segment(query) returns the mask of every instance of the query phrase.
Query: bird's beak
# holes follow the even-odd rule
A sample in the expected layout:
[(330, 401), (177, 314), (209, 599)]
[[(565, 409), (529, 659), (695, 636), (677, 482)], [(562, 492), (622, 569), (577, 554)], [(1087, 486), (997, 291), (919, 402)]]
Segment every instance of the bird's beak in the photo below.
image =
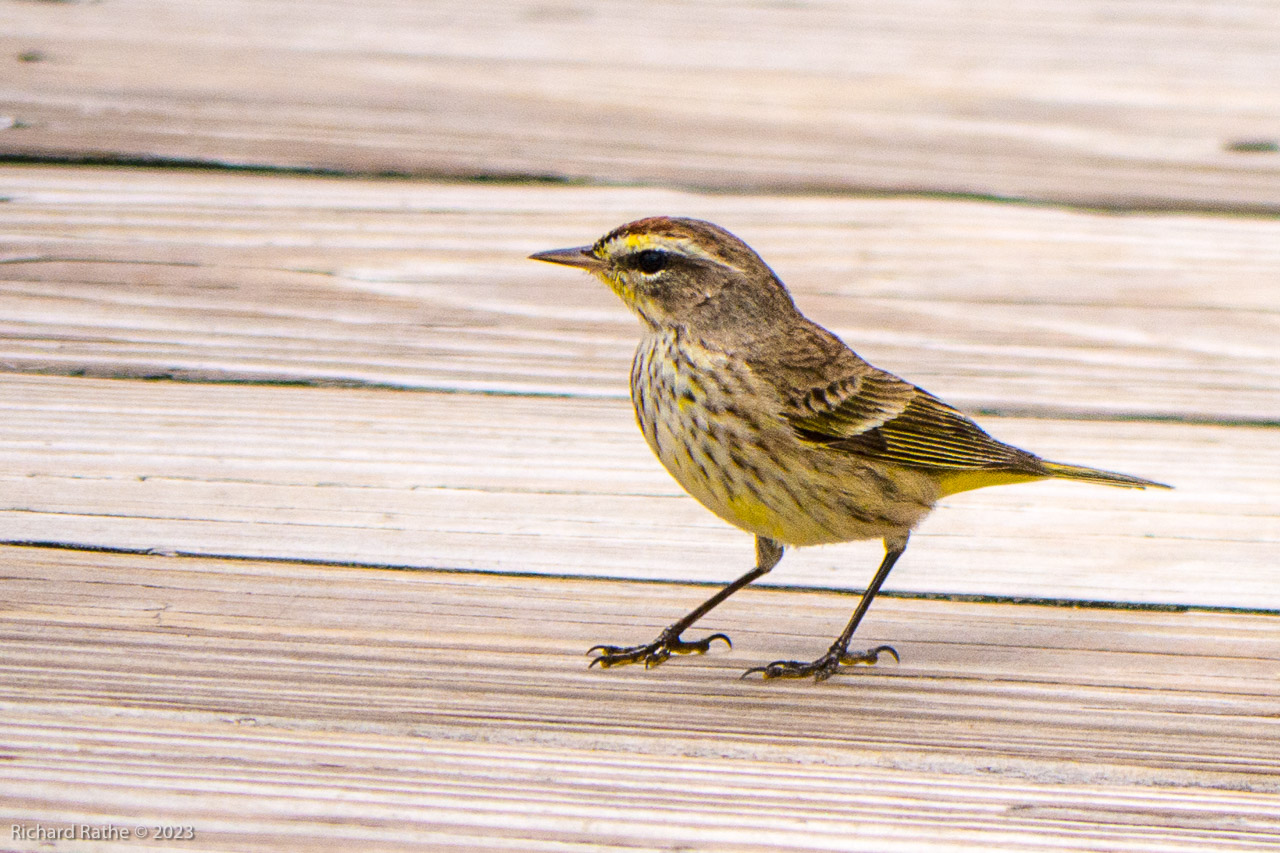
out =
[(605, 263), (595, 255), (591, 246), (569, 248), (545, 251), (529, 255), (530, 259), (585, 269), (591, 271), (602, 269)]

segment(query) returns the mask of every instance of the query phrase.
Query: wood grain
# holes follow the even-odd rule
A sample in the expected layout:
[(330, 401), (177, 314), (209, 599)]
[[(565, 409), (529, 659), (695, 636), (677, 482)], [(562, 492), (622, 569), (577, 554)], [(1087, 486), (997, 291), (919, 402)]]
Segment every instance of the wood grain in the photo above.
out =
[(647, 189), (548, 188), (115, 170), (0, 168), (0, 229), (0, 362), (9, 370), (118, 376), (377, 383), (417, 388), (622, 397), (637, 325), (614, 296), (586, 275), (525, 260), (530, 251), (587, 242), (623, 221), (654, 213), (693, 215), (720, 221), (754, 245), (790, 285), (805, 311), (846, 338), (863, 356), (966, 408), (1009, 412), (1280, 423), (1280, 221), (1186, 216), (1111, 216), (1002, 204), (818, 197), (705, 196)]
[[(1280, 535), (1280, 288), (1280, 7), (1248, 0), (824, 3), (412, 2), (114, 0), (109, 3), (4, 3), (0, 11), (0, 811), (4, 850), (856, 851), (1248, 851), (1280, 848), (1280, 595), (1273, 580)], [(893, 643), (904, 659), (818, 684), (739, 681), (744, 668), (825, 650), (881, 555), (878, 542), (799, 551), (698, 626), (732, 634), (735, 646), (649, 670), (587, 670), (589, 645), (643, 642), (748, 565), (751, 543), (684, 496), (643, 446), (624, 396), (636, 322), (590, 278), (526, 261), (530, 251), (584, 243), (626, 220), (660, 213), (714, 219), (762, 251), (809, 313), (874, 361), (975, 412), (997, 436), (1051, 457), (1169, 480), (1173, 493), (1136, 493), (1051, 483), (957, 495), (927, 521), (858, 634), (859, 643)], [(41, 840), (13, 828), (115, 828), (115, 840)], [(136, 827), (191, 827), (193, 839), (121, 837)], [(166, 170), (85, 168), (75, 163), (167, 163)]]
[[(716, 519), (682, 493), (649, 453), (625, 401), (258, 386), (181, 384), (9, 375), (0, 384), (0, 494), (0, 540), (208, 555), (269, 557), (428, 568), (726, 583), (751, 565), (751, 538)], [(1165, 479), (1178, 486), (1173, 492), (1134, 492), (1066, 483), (1044, 483), (988, 490), (949, 498), (921, 528), (886, 588), (902, 592), (1220, 606), (1280, 610), (1273, 562), (1280, 535), (1274, 500), (1280, 466), (1273, 430), (1237, 427), (991, 418), (985, 423), (995, 434), (1046, 454)], [(879, 542), (795, 550), (766, 582), (861, 590), (880, 556)]]
[(220, 0), (193, 7), (177, 0), (120, 0), (110, 3), (7, 3), (1, 49), (6, 79), (0, 152), (40, 157), (144, 159), (440, 175), (527, 175), (707, 188), (968, 193), (1098, 204), (1276, 211), (1280, 194), (1280, 157), (1275, 146), (1280, 112), (1280, 9), (1267, 2), (1203, 3), (1187, 0), (1118, 5), (1104, 0), (1039, 0), (1012, 5), (995, 0), (762, 4), (748, 1), (664, 5), (659, 12), (629, 2), (432, 2), (395, 0), (361, 3)]
[[(1217, 613), (1140, 613), (946, 602), (883, 600), (865, 625), (867, 642), (894, 639), (904, 662), (841, 676), (823, 685), (737, 680), (746, 665), (821, 649), (850, 606), (848, 596), (746, 589), (707, 624), (734, 634), (735, 650), (671, 662), (656, 670), (588, 671), (581, 653), (592, 642), (647, 636), (701, 590), (669, 585), (411, 572), (10, 548), (3, 549), (0, 684), (0, 778), (7, 820), (23, 825), (190, 825), (194, 840), (153, 844), (163, 850), (629, 850), (1162, 850), (1263, 850), (1280, 844), (1280, 753), (1275, 683), (1280, 654), (1274, 617)], [(5, 839), (9, 850), (86, 849), (85, 845), (20, 843)], [(112, 851), (154, 846), (133, 840), (92, 848)]]

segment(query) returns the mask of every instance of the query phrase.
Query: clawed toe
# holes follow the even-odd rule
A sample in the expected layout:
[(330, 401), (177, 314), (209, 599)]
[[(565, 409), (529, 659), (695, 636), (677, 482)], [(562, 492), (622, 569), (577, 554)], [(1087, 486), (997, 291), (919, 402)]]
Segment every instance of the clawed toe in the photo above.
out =
[(726, 634), (717, 633), (696, 641), (684, 641), (677, 638), (669, 644), (670, 651), (677, 654), (704, 654), (708, 652), (713, 641), (722, 640), (728, 648), (732, 648), (731, 640)]
[(887, 645), (882, 645), (865, 651), (855, 652), (833, 648), (824, 655), (811, 662), (787, 661), (775, 661), (765, 666), (752, 668), (743, 673), (742, 678), (758, 673), (766, 680), (778, 678), (803, 678), (811, 676), (818, 682), (825, 681), (844, 667), (851, 667), (858, 664), (872, 665), (876, 663), (881, 653), (891, 655), (897, 663), (901, 660), (895, 649)]
[(634, 663), (648, 658), (658, 653), (660, 646), (656, 643), (641, 646), (625, 647), (610, 645), (597, 645), (588, 650), (586, 654), (591, 655), (599, 653), (589, 664), (589, 668), (599, 665), (602, 669)]
[(720, 632), (698, 640), (688, 641), (682, 640), (678, 635), (670, 636), (665, 632), (658, 639), (651, 643), (644, 645), (625, 647), (609, 645), (597, 645), (588, 650), (587, 655), (599, 653), (590, 663), (589, 667), (598, 665), (603, 669), (612, 667), (637, 663), (643, 661), (647, 669), (663, 664), (673, 654), (706, 654), (715, 640), (722, 640), (728, 647), (733, 648), (729, 637)]

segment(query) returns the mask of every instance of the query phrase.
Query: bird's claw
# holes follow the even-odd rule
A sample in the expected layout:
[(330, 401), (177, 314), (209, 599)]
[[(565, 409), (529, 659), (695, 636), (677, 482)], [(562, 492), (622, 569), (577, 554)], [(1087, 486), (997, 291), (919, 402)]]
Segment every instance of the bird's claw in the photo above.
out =
[(853, 666), (859, 664), (871, 665), (877, 662), (881, 653), (889, 654), (897, 662), (901, 662), (898, 653), (891, 646), (883, 645), (865, 651), (855, 652), (833, 648), (824, 655), (811, 662), (787, 661), (775, 661), (765, 666), (752, 668), (743, 673), (742, 679), (759, 672), (765, 680), (780, 678), (803, 678), (811, 676), (818, 682), (825, 681), (840, 670), (841, 666)]
[(729, 637), (722, 633), (717, 633), (701, 639), (692, 641), (682, 640), (677, 633), (673, 636), (665, 632), (649, 644), (627, 647), (608, 645), (597, 645), (588, 650), (587, 655), (600, 654), (590, 662), (589, 667), (598, 665), (603, 669), (637, 663), (643, 661), (646, 669), (661, 665), (673, 654), (706, 654), (714, 640), (722, 640), (728, 647), (733, 648)]

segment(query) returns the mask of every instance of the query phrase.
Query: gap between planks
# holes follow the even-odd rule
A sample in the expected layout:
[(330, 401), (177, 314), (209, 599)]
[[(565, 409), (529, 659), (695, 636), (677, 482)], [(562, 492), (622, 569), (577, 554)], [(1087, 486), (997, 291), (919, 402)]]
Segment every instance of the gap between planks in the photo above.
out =
[(4, 147), (31, 156), (157, 157), (206, 162), (415, 174), (523, 176), (645, 182), (743, 191), (756, 187), (819, 191), (924, 189), (1117, 205), (1275, 211), (1280, 182), (1275, 144), (1278, 12), (1267, 2), (1167, 3), (1118, 8), (1105, 0), (1039, 0), (1013, 6), (999, 1), (769, 5), (743, 1), (670, 7), (659, 22), (632, 4), (616, 2), (553, 10), (538, 1), (491, 3), (390, 0), (347, 8), (340, 5), (209, 0), (197, 15), (173, 0), (137, 0), (124, 4), (13, 4), (6, 10), (6, 56), (33, 55), (36, 61), (8, 62)]
[[(0, 513), (0, 538), (9, 542), (44, 542), (116, 549), (508, 572), (725, 583), (749, 567), (751, 538), (713, 517), (684, 494), (648, 452), (625, 401), (41, 377), (0, 374), (0, 475), (5, 497)], [(989, 489), (948, 499), (922, 526), (887, 588), (906, 592), (1280, 610), (1271, 576), (1280, 523), (1272, 509), (1279, 463), (1271, 430), (1242, 427), (985, 418), (993, 434), (1049, 456), (1151, 476), (1177, 485), (1173, 492), (1137, 492), (1066, 483), (1045, 483)], [(880, 554), (879, 542), (793, 550), (765, 582), (844, 589), (864, 587)]]
[(0, 627), (6, 652), (0, 664), (0, 774), (8, 818), (17, 823), (169, 824), (194, 826), (197, 837), (180, 849), (468, 849), (667, 849), (676, 842), (708, 850), (877, 850), (892, 842), (923, 850), (1008, 849), (1249, 850), (1280, 844), (1280, 736), (1274, 689), (1280, 650), (1274, 617), (1239, 614), (1080, 611), (1024, 606), (885, 600), (871, 611), (861, 641), (896, 643), (904, 662), (855, 671), (826, 683), (739, 681), (745, 666), (822, 650), (850, 611), (853, 597), (748, 588), (707, 619), (706, 628), (732, 633), (735, 649), (671, 661), (658, 669), (587, 670), (583, 650), (593, 642), (645, 640), (702, 593), (699, 589), (586, 580), (406, 572), (5, 547)]
[(368, 383), (420, 388), (621, 397), (637, 335), (636, 322), (610, 292), (588, 276), (527, 261), (533, 250), (586, 242), (625, 220), (660, 213), (700, 216), (724, 224), (757, 248), (790, 286), (803, 310), (841, 336), (866, 358), (968, 409), (1280, 424), (1280, 350), (1275, 345), (1280, 302), (1280, 221), (1199, 216), (1112, 216), (1011, 205), (950, 201), (703, 195), (646, 189), (518, 187), (106, 169), (0, 167), (5, 262), (0, 266), (0, 362), (10, 370), (84, 375)]

